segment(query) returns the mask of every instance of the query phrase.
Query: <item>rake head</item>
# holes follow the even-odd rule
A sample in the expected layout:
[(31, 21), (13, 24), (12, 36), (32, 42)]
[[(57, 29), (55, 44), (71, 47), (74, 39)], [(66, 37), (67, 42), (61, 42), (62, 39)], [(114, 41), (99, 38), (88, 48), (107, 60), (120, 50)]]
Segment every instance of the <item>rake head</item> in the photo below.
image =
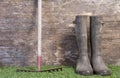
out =
[(62, 71), (62, 67), (58, 68), (56, 68), (43, 70), (39, 71), (33, 70), (25, 70), (17, 69), (16, 72), (55, 72)]

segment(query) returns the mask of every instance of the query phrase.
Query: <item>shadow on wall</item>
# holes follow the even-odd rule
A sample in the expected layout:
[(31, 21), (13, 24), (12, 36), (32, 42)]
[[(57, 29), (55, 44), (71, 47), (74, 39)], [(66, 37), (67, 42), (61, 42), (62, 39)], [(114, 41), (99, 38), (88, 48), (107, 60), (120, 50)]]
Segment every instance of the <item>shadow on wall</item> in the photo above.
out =
[(3, 66), (3, 65), (0, 61), (0, 67)]
[(36, 0), (34, 2), (36, 8), (38, 5), (38, 0)]
[[(76, 37), (75, 35), (71, 35), (70, 33), (66, 33), (66, 34), (62, 39), (62, 41), (60, 45), (62, 49), (62, 51), (61, 51), (63, 55), (63, 59), (65, 60), (61, 61), (60, 61), (62, 65), (73, 66), (75, 66), (77, 61), (78, 55), (78, 48), (77, 44)], [(72, 28), (73, 31), (72, 32), (76, 31), (75, 30), (75, 28)]]

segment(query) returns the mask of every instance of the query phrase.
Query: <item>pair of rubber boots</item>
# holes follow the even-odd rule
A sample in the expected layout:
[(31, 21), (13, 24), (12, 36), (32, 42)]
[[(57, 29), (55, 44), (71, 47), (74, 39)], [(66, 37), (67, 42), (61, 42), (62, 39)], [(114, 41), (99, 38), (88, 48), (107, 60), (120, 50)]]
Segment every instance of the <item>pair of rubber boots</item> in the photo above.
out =
[(76, 72), (82, 75), (92, 75), (93, 73), (98, 74), (104, 76), (111, 75), (111, 73), (107, 66), (105, 64), (102, 58), (100, 53), (101, 51), (100, 47), (101, 45), (100, 46), (101, 42), (101, 36), (100, 32), (101, 34), (102, 21), (102, 17), (94, 16), (76, 16), (76, 18), (74, 22), (76, 25), (75, 29), (76, 33), (76, 35), (79, 51), (79, 57), (77, 61), (76, 70)]

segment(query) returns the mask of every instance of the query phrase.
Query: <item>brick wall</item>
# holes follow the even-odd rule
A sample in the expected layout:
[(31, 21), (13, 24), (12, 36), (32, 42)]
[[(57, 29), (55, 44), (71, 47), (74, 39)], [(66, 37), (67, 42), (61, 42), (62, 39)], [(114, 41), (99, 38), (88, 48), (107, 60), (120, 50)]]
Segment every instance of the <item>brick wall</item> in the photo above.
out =
[(119, 17), (120, 9), (120, 1), (118, 0), (77, 0), (43, 0), (43, 41), (43, 56), (47, 55), (48, 57), (43, 58), (43, 59), (46, 63), (47, 64), (56, 64), (54, 65), (61, 64), (74, 65), (78, 56), (78, 49), (76, 41), (75, 32), (74, 30), (75, 26), (73, 23), (74, 19), (75, 21), (75, 16), (80, 15), (103, 15), (104, 17), (103, 19), (104, 23), (102, 31), (102, 46), (101, 44), (102, 50), (102, 54), (105, 61), (108, 64), (120, 65), (120, 57), (119, 59), (120, 53), (120, 21), (120, 15)]
[(0, 0), (0, 64), (3, 65), (35, 65), (35, 54), (36, 40), (36, 36), (37, 36), (35, 31), (37, 27), (35, 24), (35, 19), (36, 13), (35, 4), (34, 0)]
[[(43, 0), (42, 3), (42, 14), (43, 18), (42, 23), (43, 23), (42, 32), (42, 55), (43, 59), (42, 64), (49, 65), (62, 65), (60, 64), (74, 65), (76, 61), (78, 54), (78, 49), (76, 41), (75, 33), (74, 29), (75, 27), (73, 23), (74, 20), (76, 15), (105, 15), (103, 19), (104, 19), (104, 23), (102, 31), (102, 46), (101, 44), (102, 50), (102, 54), (105, 61), (108, 64), (120, 65), (120, 58), (119, 60), (120, 52), (120, 22), (120, 15), (119, 17), (120, 9), (120, 1), (118, 0), (104, 0), (106, 1), (100, 0), (50, 0)], [(35, 65), (36, 63), (36, 53), (37, 35), (36, 14), (36, 1), (38, 0), (0, 0), (0, 52), (0, 64), (3, 65)]]

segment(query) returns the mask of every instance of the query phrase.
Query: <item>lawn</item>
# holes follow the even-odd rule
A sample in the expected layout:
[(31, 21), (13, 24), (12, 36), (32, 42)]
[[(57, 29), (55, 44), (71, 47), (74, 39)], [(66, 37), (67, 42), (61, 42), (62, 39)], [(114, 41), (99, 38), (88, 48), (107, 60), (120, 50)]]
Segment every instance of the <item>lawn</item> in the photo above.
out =
[[(61, 66), (63, 67), (63, 71), (48, 73), (50, 72), (44, 72), (40, 73), (30, 72), (32, 73), (28, 72), (16, 72), (16, 69), (18, 68), (23, 69), (27, 68), (25, 69), (30, 69), (35, 70), (35, 67), (4, 67), (0, 67), (0, 78), (120, 78), (120, 66), (109, 66), (110, 70), (111, 68), (112, 74), (111, 76), (101, 76), (97, 75), (87, 76), (82, 76), (78, 74), (77, 75), (74, 71), (74, 68), (73, 67)], [(43, 66), (42, 69), (51, 68), (52, 67), (53, 69), (53, 66), (47, 67), (49, 66)]]

